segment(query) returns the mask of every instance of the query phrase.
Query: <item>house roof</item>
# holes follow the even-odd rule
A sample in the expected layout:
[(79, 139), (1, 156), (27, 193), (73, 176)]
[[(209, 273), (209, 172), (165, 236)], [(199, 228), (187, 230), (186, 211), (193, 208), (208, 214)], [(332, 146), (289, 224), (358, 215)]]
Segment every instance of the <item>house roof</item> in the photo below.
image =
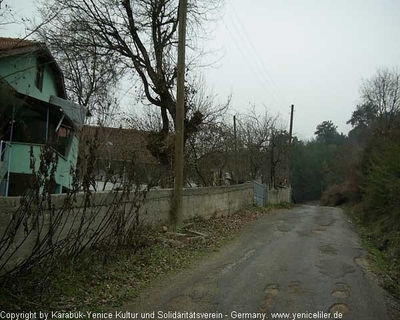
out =
[(46, 63), (49, 63), (49, 65), (52, 69), (54, 73), (59, 97), (66, 99), (67, 97), (64, 82), (64, 77), (62, 71), (47, 47), (44, 43), (39, 42), (30, 40), (15, 38), (0, 37), (0, 58), (3, 57), (15, 56), (18, 55), (37, 52), (40, 57), (44, 59)]
[(23, 39), (14, 38), (10, 38), (0, 37), (0, 50), (8, 50), (26, 47), (32, 46), (36, 46), (37, 44), (37, 42), (29, 40)]
[(64, 113), (74, 124), (76, 127), (80, 128), (83, 126), (87, 112), (87, 109), (84, 107), (71, 101), (60, 98), (52, 95), (50, 98), (49, 102), (54, 105), (58, 106), (62, 109)]
[(142, 163), (156, 164), (157, 162), (156, 158), (152, 156), (151, 152), (147, 149), (148, 139), (148, 132), (131, 129), (113, 128), (109, 127), (87, 126), (83, 126), (81, 133), (84, 140), (94, 141), (95, 138), (98, 144), (97, 157), (99, 159), (111, 161), (131, 161), (133, 160)]

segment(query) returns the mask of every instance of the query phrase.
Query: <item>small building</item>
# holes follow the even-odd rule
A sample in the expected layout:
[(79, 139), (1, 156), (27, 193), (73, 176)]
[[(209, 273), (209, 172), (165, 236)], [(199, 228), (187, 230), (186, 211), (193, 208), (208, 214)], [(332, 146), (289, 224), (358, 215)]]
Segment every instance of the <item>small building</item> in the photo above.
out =
[(91, 152), (94, 159), (94, 179), (92, 188), (98, 191), (112, 190), (121, 188), (125, 182), (129, 181), (145, 186), (149, 184), (158, 184), (160, 177), (160, 166), (158, 161), (150, 152), (147, 147), (150, 132), (133, 129), (93, 126), (84, 125), (81, 137), (80, 158), (83, 163)]
[(70, 172), (76, 165), (78, 154), (78, 135), (85, 119), (86, 109), (79, 105), (67, 100), (63, 74), (47, 47), (41, 43), (27, 40), (8, 38), (0, 38), (0, 182), (0, 195), (7, 196), (13, 196), (22, 195), (26, 193), (32, 173), (31, 158), (35, 159), (35, 171), (40, 165), (40, 155), (44, 145), (51, 146), (58, 158), (55, 174), (55, 187), (52, 193), (62, 193), (71, 188), (72, 178)]

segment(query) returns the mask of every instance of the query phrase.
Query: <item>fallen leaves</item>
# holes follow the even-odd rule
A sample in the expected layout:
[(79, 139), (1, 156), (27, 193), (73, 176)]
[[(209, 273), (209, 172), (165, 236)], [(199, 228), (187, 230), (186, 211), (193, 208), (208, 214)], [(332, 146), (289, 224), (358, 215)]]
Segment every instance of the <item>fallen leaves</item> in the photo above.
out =
[[(271, 209), (251, 207), (236, 214), (223, 217), (213, 217), (208, 220), (196, 218), (188, 222), (177, 232), (173, 232), (171, 227), (163, 226), (149, 231), (142, 237), (146, 237), (142, 242), (148, 244), (139, 250), (128, 248), (114, 248), (108, 251), (89, 252), (81, 258), (73, 262), (65, 262), (55, 274), (45, 294), (38, 296), (32, 287), (26, 287), (27, 283), (34, 284), (39, 274), (32, 273), (28, 281), (24, 284), (24, 279), (19, 279), (15, 296), (19, 299), (7, 297), (5, 306), (1, 302), (0, 309), (6, 310), (15, 305), (31, 310), (38, 308), (43, 311), (52, 309), (63, 310), (99, 310), (108, 307), (121, 305), (123, 301), (134, 298), (140, 290), (153, 281), (166, 274), (188, 267), (204, 254), (215, 251), (228, 240), (232, 239), (251, 222), (268, 213)], [(6, 289), (0, 289), (0, 298), (7, 293)]]

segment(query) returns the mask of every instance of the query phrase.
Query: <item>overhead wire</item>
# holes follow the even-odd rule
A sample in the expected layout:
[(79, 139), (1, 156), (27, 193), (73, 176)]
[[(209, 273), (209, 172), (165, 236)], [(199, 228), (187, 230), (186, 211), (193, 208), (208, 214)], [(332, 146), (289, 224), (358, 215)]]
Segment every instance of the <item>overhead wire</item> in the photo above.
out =
[[(281, 92), (275, 82), (272, 76), (266, 67), (256, 47), (249, 37), (243, 24), (232, 3), (230, 1), (229, 3), (236, 18), (239, 23), (239, 28), (234, 20), (233, 16), (228, 15), (228, 17), (236, 31), (243, 45), (242, 47), (246, 50), (248, 56), (244, 56), (240, 47), (237, 43), (237, 40), (230, 31), (228, 27), (225, 22), (224, 24), (239, 50), (241, 54), (246, 62), (250, 66), (253, 73), (255, 73), (262, 87), (266, 89), (272, 99), (278, 107), (283, 105), (288, 106), (290, 105), (288, 101)], [(255, 72), (253, 66), (249, 63), (248, 59), (252, 60), (255, 66)], [(257, 67), (261, 64), (261, 68)], [(251, 47), (253, 51), (248, 48)], [(289, 121), (289, 116), (287, 120)]]
[(248, 58), (244, 52), (243, 51), (242, 47), (238, 44), (237, 39), (236, 39), (226, 23), (223, 20), (223, 23), (226, 29), (230, 35), (236, 46), (239, 52), (242, 56), (244, 60), (248, 66), (250, 70), (255, 76), (258, 80), (260, 85), (268, 92), (270, 91), (260, 76), (257, 72), (254, 66), (249, 62)]
[(271, 99), (274, 100), (275, 104), (280, 104), (276, 96), (269, 85), (267, 83), (263, 77), (257, 62), (254, 59), (251, 51), (249, 51), (248, 47), (242, 37), (239, 31), (233, 21), (231, 20), (236, 32), (241, 40), (242, 45), (238, 45), (242, 48), (244, 48), (245, 54), (244, 58), (249, 65), (251, 67), (263, 88), (267, 91), (266, 92)]
[(275, 87), (277, 95), (288, 104), (289, 104), (285, 97), (281, 92), (279, 88), (273, 78), (271, 74), (265, 65), (264, 61), (261, 57), (259, 53), (259, 52), (251, 39), (248, 35), (249, 34), (246, 29), (241, 20), (234, 6), (230, 1), (229, 3), (236, 18), (239, 23), (240, 27), (241, 28), (245, 38), (248, 42), (252, 48), (255, 54), (255, 56), (258, 60), (259, 61), (262, 68), (265, 73), (266, 74), (262, 73), (267, 81), (271, 83), (273, 87)]
[[(236, 10), (231, 2), (228, 2), (232, 10), (230, 10), (235, 15), (228, 15), (229, 20), (235, 30), (236, 37), (225, 21), (222, 21), (225, 27), (235, 44), (239, 52), (245, 61), (251, 71), (257, 79), (261, 87), (265, 90), (269, 97), (280, 109), (283, 105), (291, 107), (289, 103), (279, 89), (271, 74), (268, 70), (256, 47), (248, 35), (242, 22)], [(128, 89), (115, 88), (123, 95), (122, 99), (125, 99), (127, 95), (133, 97), (137, 97), (131, 91), (132, 87)], [(288, 128), (290, 119), (290, 111), (287, 120), (287, 128)], [(234, 21), (238, 21), (238, 23)]]

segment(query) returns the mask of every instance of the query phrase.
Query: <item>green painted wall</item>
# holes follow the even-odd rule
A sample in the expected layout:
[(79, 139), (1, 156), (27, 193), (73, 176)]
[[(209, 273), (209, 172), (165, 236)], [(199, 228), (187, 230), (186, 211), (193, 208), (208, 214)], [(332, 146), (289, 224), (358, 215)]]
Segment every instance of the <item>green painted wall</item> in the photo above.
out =
[[(10, 57), (4, 57), (0, 59), (0, 77), (4, 78), (13, 88), (22, 93), (36, 98), (49, 103), (50, 95), (58, 96), (58, 92), (53, 71), (48, 64), (45, 66), (44, 71), (42, 92), (35, 86), (37, 55), (31, 53)], [(59, 160), (56, 173), (56, 182), (61, 185), (69, 188), (72, 181), (70, 174), (71, 167), (75, 167), (77, 162), (79, 142), (76, 133), (72, 139), (68, 153), (66, 157), (59, 156)], [(11, 172), (16, 173), (25, 173), (30, 174), (30, 144), (26, 144), (16, 142), (12, 144), (11, 157)], [(36, 170), (39, 165), (40, 145), (33, 145), (34, 152), (36, 159)], [(10, 149), (8, 149), (5, 159), (7, 160)], [(55, 105), (54, 108), (60, 108)]]
[(13, 88), (22, 93), (47, 102), (49, 101), (51, 95), (58, 96), (57, 88), (55, 84), (55, 78), (52, 70), (49, 65), (45, 65), (43, 81), (43, 87), (41, 92), (35, 85), (37, 55), (33, 53), (16, 56), (0, 58), (0, 76), (6, 80)]
[[(30, 168), (30, 151), (31, 145), (22, 143), (12, 143), (12, 148), (8, 148), (5, 154), (5, 160), (7, 161), (9, 158), (9, 154), (11, 151), (11, 161), (10, 172), (15, 173), (22, 173), (31, 174), (32, 172)], [(77, 159), (78, 151), (78, 139), (74, 136), (69, 151), (68, 158), (66, 158), (59, 156), (55, 179), (57, 183), (68, 188), (70, 188), (72, 182), (72, 178), (70, 175), (70, 171), (71, 167), (75, 168)], [(42, 145), (32, 145), (34, 154), (36, 159), (35, 170), (39, 169), (40, 160), (40, 156)]]

